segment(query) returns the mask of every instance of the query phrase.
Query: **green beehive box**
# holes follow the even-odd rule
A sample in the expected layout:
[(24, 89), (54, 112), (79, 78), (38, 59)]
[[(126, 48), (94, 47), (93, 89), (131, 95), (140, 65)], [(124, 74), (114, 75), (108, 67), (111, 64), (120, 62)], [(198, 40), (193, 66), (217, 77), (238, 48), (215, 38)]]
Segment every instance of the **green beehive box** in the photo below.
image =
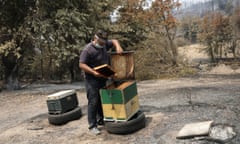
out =
[(128, 82), (124, 82), (117, 86), (112, 84), (104, 89), (101, 89), (100, 92), (101, 97), (102, 105), (104, 116), (104, 120), (107, 121), (126, 121), (130, 119), (139, 109), (139, 101), (137, 93), (137, 89), (136, 82), (134, 81), (126, 81)]
[(139, 109), (139, 102), (136, 83), (134, 79), (134, 65), (133, 52), (132, 51), (128, 52), (124, 52), (120, 54), (116, 53), (112, 53), (110, 54), (111, 62), (111, 68), (114, 70), (115, 74), (113, 78), (113, 83), (105, 88), (101, 89), (100, 92), (104, 117), (105, 122), (106, 121), (126, 121), (130, 119)]

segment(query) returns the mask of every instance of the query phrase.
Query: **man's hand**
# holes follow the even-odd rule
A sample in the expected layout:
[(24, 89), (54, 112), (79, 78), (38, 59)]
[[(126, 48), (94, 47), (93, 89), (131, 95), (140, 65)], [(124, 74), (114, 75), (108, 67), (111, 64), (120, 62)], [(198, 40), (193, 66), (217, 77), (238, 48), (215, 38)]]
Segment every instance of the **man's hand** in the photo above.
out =
[(105, 76), (94, 70), (93, 76), (94, 75), (96, 77), (109, 78)]
[(113, 39), (112, 42), (115, 48), (117, 53), (122, 53), (123, 51), (123, 50), (118, 41), (118, 40)]
[(103, 75), (91, 68), (86, 64), (84, 63), (80, 63), (79, 66), (82, 70), (86, 72), (95, 76), (96, 77), (109, 78)]

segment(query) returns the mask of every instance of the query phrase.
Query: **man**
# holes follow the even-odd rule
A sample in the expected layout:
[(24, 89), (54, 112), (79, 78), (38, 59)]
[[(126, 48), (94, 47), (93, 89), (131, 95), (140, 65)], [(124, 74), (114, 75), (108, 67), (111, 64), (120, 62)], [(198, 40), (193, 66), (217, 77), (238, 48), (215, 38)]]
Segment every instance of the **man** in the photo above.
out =
[(88, 120), (89, 128), (90, 132), (91, 132), (96, 135), (100, 134), (100, 132), (97, 127), (97, 125), (103, 125), (103, 112), (99, 93), (99, 89), (104, 87), (106, 83), (107, 78), (93, 69), (95, 67), (104, 64), (109, 64), (109, 57), (107, 52), (110, 48), (114, 47), (117, 53), (121, 53), (123, 50), (120, 45), (118, 41), (114, 39), (112, 40), (108, 40), (107, 37), (108, 37), (107, 33), (101, 30), (98, 30), (94, 36), (94, 37), (93, 41), (87, 44), (83, 50), (80, 55), (79, 65), (81, 69), (85, 72), (85, 82), (87, 95), (88, 103)]

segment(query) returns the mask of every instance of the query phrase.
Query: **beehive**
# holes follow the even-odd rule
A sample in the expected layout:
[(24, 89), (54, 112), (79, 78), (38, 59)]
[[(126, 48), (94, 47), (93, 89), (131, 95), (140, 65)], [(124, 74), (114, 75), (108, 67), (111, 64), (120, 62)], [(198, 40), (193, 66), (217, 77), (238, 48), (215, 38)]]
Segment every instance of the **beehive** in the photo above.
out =
[(136, 81), (134, 79), (134, 69), (133, 52), (125, 52), (120, 54), (114, 53), (111, 54), (111, 66), (116, 73), (114, 77), (113, 78), (115, 82), (108, 86), (102, 89), (100, 89), (100, 93), (103, 111), (105, 121), (126, 121), (130, 119), (139, 109), (139, 99), (138, 97)]
[(128, 82), (124, 82), (118, 86), (114, 86), (110, 85), (109, 87), (100, 90), (102, 104), (104, 116), (104, 119), (108, 121), (126, 121), (134, 115), (139, 109), (139, 102), (137, 93), (137, 89), (136, 82), (134, 81), (126, 81)]

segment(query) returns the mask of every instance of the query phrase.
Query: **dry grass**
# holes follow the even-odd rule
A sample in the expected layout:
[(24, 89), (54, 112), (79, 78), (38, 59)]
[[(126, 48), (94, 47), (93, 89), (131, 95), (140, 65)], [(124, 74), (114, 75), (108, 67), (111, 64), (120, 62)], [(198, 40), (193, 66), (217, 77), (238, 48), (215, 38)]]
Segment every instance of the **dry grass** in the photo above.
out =
[(193, 75), (197, 73), (197, 70), (191, 66), (199, 64), (200, 61), (208, 61), (208, 57), (204, 50), (205, 47), (203, 45), (195, 44), (194, 45), (190, 45), (178, 48), (179, 55), (178, 58), (178, 65), (176, 66), (171, 65), (171, 61), (172, 60), (165, 56), (167, 55), (163, 48), (157, 47), (159, 48), (150, 48), (137, 51), (135, 61), (136, 65), (135, 69), (136, 79), (140, 80), (155, 79), (164, 79), (176, 77), (180, 77), (184, 76)]

